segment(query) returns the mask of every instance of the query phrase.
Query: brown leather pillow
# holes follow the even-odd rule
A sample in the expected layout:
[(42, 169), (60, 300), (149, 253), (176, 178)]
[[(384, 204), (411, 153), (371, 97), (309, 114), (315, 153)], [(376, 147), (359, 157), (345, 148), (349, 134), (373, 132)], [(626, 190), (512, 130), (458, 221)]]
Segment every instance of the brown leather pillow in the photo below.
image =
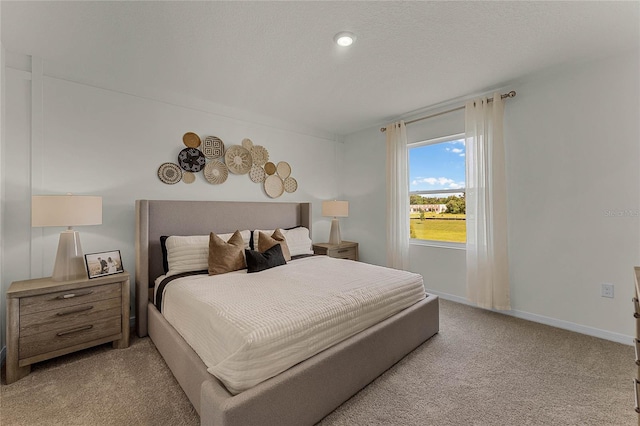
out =
[(209, 275), (221, 274), (246, 268), (246, 262), (244, 256), (244, 249), (245, 243), (239, 231), (236, 231), (227, 242), (222, 239), (212, 232), (210, 235), (209, 244), (208, 271)]
[(258, 251), (263, 253), (275, 245), (280, 244), (285, 261), (290, 261), (291, 257), (289, 249), (287, 245), (286, 240), (282, 233), (281, 233), (280, 229), (276, 229), (270, 237), (266, 234), (262, 232), (259, 232), (258, 243)]

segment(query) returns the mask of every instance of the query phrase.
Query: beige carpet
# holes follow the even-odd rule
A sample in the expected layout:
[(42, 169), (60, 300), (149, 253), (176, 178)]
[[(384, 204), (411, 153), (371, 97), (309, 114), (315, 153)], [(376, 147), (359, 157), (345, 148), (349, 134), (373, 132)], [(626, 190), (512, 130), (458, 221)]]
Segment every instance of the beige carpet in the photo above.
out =
[[(631, 347), (553, 328), (441, 300), (441, 331), (374, 382), (325, 418), (319, 426), (360, 425), (633, 425), (638, 421), (633, 409), (632, 377), (635, 372), (634, 353)], [(11, 385), (0, 387), (0, 425), (198, 425), (199, 418), (148, 338), (133, 338), (130, 349), (114, 351), (107, 345), (37, 364), (29, 376)]]

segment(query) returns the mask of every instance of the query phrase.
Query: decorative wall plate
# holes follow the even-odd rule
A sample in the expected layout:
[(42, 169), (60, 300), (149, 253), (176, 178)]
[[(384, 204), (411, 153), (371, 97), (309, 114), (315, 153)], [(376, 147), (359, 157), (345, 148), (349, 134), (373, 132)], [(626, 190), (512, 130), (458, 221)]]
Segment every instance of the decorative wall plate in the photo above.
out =
[(185, 148), (179, 153), (178, 158), (178, 162), (181, 168), (186, 171), (197, 172), (201, 171), (204, 167), (206, 162), (206, 158), (199, 149), (195, 148)]
[(184, 145), (190, 148), (196, 148), (200, 146), (201, 142), (200, 137), (196, 134), (192, 132), (188, 132), (183, 135), (183, 141)]
[(253, 146), (254, 146), (252, 141), (251, 140), (251, 139), (246, 138), (242, 140), (241, 145), (246, 149), (250, 151)]
[(277, 198), (281, 196), (284, 191), (284, 187), (282, 179), (276, 175), (271, 175), (266, 178), (264, 183), (264, 187), (265, 191), (269, 197), (273, 198)]
[(297, 182), (293, 177), (289, 176), (289, 177), (285, 178), (283, 182), (284, 186), (284, 190), (288, 193), (292, 193), (296, 191), (298, 186)]
[(259, 166), (254, 163), (251, 168), (250, 172), (249, 173), (250, 180), (256, 183), (263, 183), (266, 178), (266, 174), (263, 168)]
[(266, 148), (262, 146), (258, 145), (254, 145), (250, 150), (254, 164), (261, 166), (265, 165), (269, 159), (269, 154)]
[(267, 162), (264, 166), (264, 169), (267, 175), (272, 175), (276, 173), (276, 166), (275, 164), (271, 162)]
[(291, 172), (291, 168), (289, 164), (285, 162), (282, 161), (277, 164), (277, 174), (281, 177), (279, 178), (285, 179), (290, 176)]
[(221, 157), (224, 155), (224, 145), (223, 141), (219, 138), (215, 136), (206, 136), (203, 142), (202, 151), (206, 158), (213, 159)]
[(250, 152), (246, 149), (239, 145), (235, 145), (230, 147), (226, 150), (225, 157), (225, 163), (231, 173), (238, 174), (245, 174), (249, 172), (253, 163)]
[(182, 171), (178, 165), (174, 163), (167, 162), (161, 165), (158, 170), (158, 176), (163, 183), (168, 184), (175, 184), (181, 180), (182, 176)]
[(183, 172), (182, 179), (183, 182), (187, 184), (190, 184), (194, 182), (196, 178), (194, 173), (190, 172)]
[(204, 169), (204, 173), (205, 179), (209, 182), (213, 184), (220, 184), (224, 183), (227, 179), (228, 175), (228, 170), (225, 164), (218, 160), (214, 160), (206, 164)]

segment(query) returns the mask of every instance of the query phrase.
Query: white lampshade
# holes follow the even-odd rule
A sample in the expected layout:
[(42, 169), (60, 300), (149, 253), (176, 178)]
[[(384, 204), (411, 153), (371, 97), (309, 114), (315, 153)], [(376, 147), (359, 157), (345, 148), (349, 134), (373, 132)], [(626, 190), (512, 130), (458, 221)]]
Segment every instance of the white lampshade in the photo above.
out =
[(348, 217), (349, 211), (349, 205), (348, 201), (339, 201), (334, 200), (330, 201), (322, 201), (322, 215), (328, 217)]
[(69, 227), (73, 226), (96, 225), (102, 224), (102, 197), (96, 196), (60, 195), (37, 195), (32, 197), (32, 227), (63, 226)]
[(67, 230), (61, 232), (58, 247), (52, 278), (56, 281), (65, 281), (86, 278), (85, 264), (78, 231), (73, 231), (72, 226), (98, 225), (102, 223), (102, 197), (96, 196), (77, 196), (69, 194), (67, 195), (48, 195), (32, 196), (32, 227), (43, 227), (66, 226)]

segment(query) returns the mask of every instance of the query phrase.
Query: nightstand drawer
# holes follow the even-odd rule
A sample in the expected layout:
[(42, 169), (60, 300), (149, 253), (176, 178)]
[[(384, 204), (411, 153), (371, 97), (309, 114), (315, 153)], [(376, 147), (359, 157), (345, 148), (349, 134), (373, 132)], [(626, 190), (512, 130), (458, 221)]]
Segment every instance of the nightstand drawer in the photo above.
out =
[(119, 315), (114, 317), (74, 325), (67, 328), (62, 328), (19, 338), (19, 357), (21, 360), (72, 346), (106, 337), (115, 336), (114, 341), (121, 332), (121, 317)]
[(348, 248), (332, 249), (328, 250), (328, 254), (330, 257), (337, 258), (345, 259), (356, 260), (356, 248), (354, 247), (350, 247)]
[(53, 293), (29, 297), (20, 298), (20, 315), (22, 316), (44, 311), (52, 310), (65, 309), (76, 305), (108, 299), (121, 297), (121, 285), (118, 283), (111, 284)]
[(347, 241), (343, 241), (339, 244), (317, 243), (312, 246), (315, 255), (327, 255), (330, 257), (358, 261), (358, 249), (359, 243)]
[(113, 317), (121, 315), (121, 298), (111, 298), (111, 299), (95, 301), (73, 306), (68, 306), (58, 309), (39, 312), (25, 315), (20, 318), (20, 336), (24, 337), (48, 331), (67, 329), (93, 322), (100, 319)]

